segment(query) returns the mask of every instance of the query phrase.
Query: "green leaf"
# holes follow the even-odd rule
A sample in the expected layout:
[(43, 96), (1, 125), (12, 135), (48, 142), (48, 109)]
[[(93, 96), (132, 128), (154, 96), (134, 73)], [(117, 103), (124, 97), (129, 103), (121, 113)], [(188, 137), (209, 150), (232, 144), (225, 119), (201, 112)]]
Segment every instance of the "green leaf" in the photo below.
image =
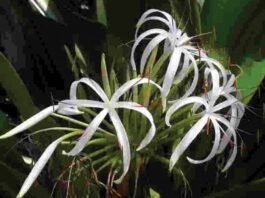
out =
[(260, 84), (264, 78), (265, 76), (265, 60), (259, 61), (254, 61), (254, 60), (250, 58), (246, 58), (241, 65), (243, 72), (239, 77), (237, 83), (238, 89), (240, 90), (243, 100), (243, 101), (246, 105), (251, 99), (255, 93)]
[[(81, 67), (87, 67), (87, 64), (83, 54), (80, 49), (78, 45), (76, 43), (75, 46), (75, 51), (77, 59), (80, 60), (81, 64), (82, 64)], [(83, 68), (81, 69), (85, 69), (85, 72), (87, 68)]]
[(160, 194), (151, 188), (149, 188), (150, 196), (150, 198), (160, 198)]
[[(0, 52), (0, 64), (1, 68), (0, 77), (0, 84), (6, 91), (9, 98), (14, 104), (18, 110), (18, 111), (21, 116), (22, 120), (25, 120), (38, 112), (39, 112), (39, 110), (35, 105), (25, 85), (11, 64), (4, 55)], [(48, 126), (52, 127), (56, 125), (56, 123), (50, 118), (49, 118), (44, 121), (39, 123), (37, 127), (32, 127), (31, 131), (33, 131), (40, 128), (44, 128)], [(39, 137), (43, 143), (44, 141), (45, 143), (44, 139), (48, 139), (41, 135)]]
[(105, 54), (103, 53), (101, 57), (101, 71), (102, 79), (104, 90), (109, 98), (111, 97), (111, 90), (109, 80), (107, 67), (106, 65)]
[(107, 20), (106, 11), (105, 7), (104, 0), (97, 0), (96, 2), (97, 18), (98, 22), (99, 22), (105, 25), (106, 27), (107, 25)]

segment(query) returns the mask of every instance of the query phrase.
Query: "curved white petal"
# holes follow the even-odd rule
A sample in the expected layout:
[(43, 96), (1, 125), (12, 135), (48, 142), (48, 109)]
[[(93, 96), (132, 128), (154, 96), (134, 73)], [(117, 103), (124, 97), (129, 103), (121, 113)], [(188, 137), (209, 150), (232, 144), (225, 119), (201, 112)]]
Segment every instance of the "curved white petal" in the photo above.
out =
[(185, 77), (187, 72), (190, 65), (190, 58), (188, 56), (184, 56), (184, 60), (183, 65), (180, 72), (178, 72), (174, 80), (174, 84), (176, 85), (182, 81)]
[(0, 136), (0, 139), (4, 139), (15, 135), (24, 131), (28, 129), (36, 124), (49, 116), (49, 115), (57, 110), (59, 106), (57, 105), (53, 106), (48, 107), (36, 114), (26, 120), (19, 125), (12, 129), (8, 132)]
[(225, 101), (220, 103), (220, 104), (214, 106), (213, 108), (213, 112), (216, 112), (220, 110), (228, 107), (236, 103), (237, 101), (238, 103), (238, 99), (232, 96), (233, 97), (228, 97), (226, 101), (225, 99)]
[(165, 74), (163, 83), (162, 88), (163, 95), (167, 96), (169, 93), (171, 86), (172, 86), (175, 75), (180, 63), (180, 60), (182, 52), (181, 48), (175, 48), (170, 59), (170, 61)]
[(154, 34), (161, 34), (168, 33), (165, 30), (156, 28), (157, 29), (154, 29), (148, 30), (144, 32), (140, 35), (139, 36), (135, 41), (135, 42), (132, 48), (130, 60), (132, 68), (134, 69), (132, 70), (136, 70), (136, 65), (134, 57), (134, 55), (136, 48), (143, 39), (148, 36)]
[(118, 115), (114, 110), (110, 110), (109, 114), (110, 116), (110, 118), (116, 130), (118, 138), (119, 143), (121, 147), (123, 158), (123, 172), (121, 176), (116, 180), (115, 179), (115, 183), (121, 183), (124, 177), (128, 171), (129, 170), (130, 160), (131, 158), (130, 147), (127, 135), (124, 127)]
[(183, 98), (185, 98), (191, 95), (194, 91), (197, 85), (197, 84), (199, 77), (199, 72), (196, 61), (195, 60), (193, 56), (189, 54), (191, 53), (187, 52), (189, 51), (183, 50), (183, 52), (189, 59), (190, 60), (192, 61), (192, 65), (194, 69), (194, 75), (192, 83), (190, 87), (182, 97)]
[(160, 21), (161, 22), (168, 26), (171, 30), (172, 26), (171, 28), (171, 23), (164, 18), (163, 17), (155, 16), (150, 16), (152, 17), (148, 17), (138, 21), (137, 26), (136, 24), (137, 29), (136, 27), (135, 37), (137, 38), (138, 32), (141, 26), (146, 22), (152, 20)]
[(222, 170), (222, 172), (224, 172), (231, 166), (234, 161), (236, 157), (237, 151), (237, 140), (236, 133), (234, 129), (229, 122), (230, 121), (228, 121), (224, 118), (220, 116), (215, 114), (214, 116), (216, 119), (217, 120), (222, 123), (230, 130), (233, 137), (233, 141), (234, 140), (232, 153), (229, 158), (225, 166)]
[(131, 80), (130, 80), (122, 85), (119, 89), (116, 90), (111, 99), (111, 102), (115, 102), (114, 103), (118, 101), (120, 97), (134, 86), (139, 86), (137, 85), (149, 83), (155, 86), (161, 91), (162, 89), (160, 86), (153, 81), (147, 78), (136, 78)]
[(237, 109), (237, 120), (235, 126), (235, 128), (239, 128), (238, 127), (243, 116), (245, 112), (245, 107), (243, 103), (242, 102), (238, 102), (236, 103)]
[[(223, 132), (226, 134), (224, 134), (222, 139), (221, 140), (218, 150), (218, 154), (222, 153), (226, 147), (228, 143), (229, 143), (232, 135), (231, 131), (229, 128), (225, 131)], [(232, 106), (229, 112), (231, 113), (230, 118), (230, 125), (235, 128), (235, 127), (237, 120), (237, 109), (235, 105), (232, 105)]]
[(74, 156), (80, 153), (85, 147), (88, 141), (91, 139), (95, 132), (98, 128), (102, 121), (103, 121), (109, 110), (108, 109), (104, 109), (96, 116), (85, 130), (84, 132), (74, 147), (71, 151), (67, 153), (67, 155), (72, 156)]
[(109, 100), (103, 89), (102, 89), (98, 83), (93, 80), (89, 78), (83, 78), (77, 81), (75, 81), (71, 84), (70, 91), (70, 99), (72, 100), (77, 99), (77, 88), (79, 83), (83, 83), (85, 84), (95, 91), (101, 99), (105, 102)]
[(202, 160), (195, 160), (188, 157), (187, 158), (187, 159), (190, 163), (197, 164), (203, 163), (208, 161), (212, 159), (217, 153), (219, 145), (220, 139), (220, 126), (214, 118), (210, 120), (212, 121), (214, 128), (215, 134), (215, 138), (214, 143), (212, 149), (210, 153), (207, 157)]
[(177, 110), (182, 107), (188, 104), (194, 103), (198, 103), (204, 105), (204, 106), (206, 109), (207, 110), (209, 108), (207, 103), (205, 99), (200, 97), (194, 96), (190, 97), (182, 99), (181, 99), (173, 104), (168, 110), (165, 117), (165, 121), (167, 125), (167, 126), (171, 126), (170, 121), (169, 123), (171, 115)]
[(206, 124), (208, 119), (208, 115), (204, 115), (194, 126), (190, 129), (182, 139), (181, 141), (174, 150), (172, 155), (171, 155), (169, 168), (170, 170), (171, 171), (178, 160), (179, 158), (187, 148), (197, 136), (201, 131)]
[(143, 140), (141, 142), (137, 149), (137, 151), (141, 150), (143, 148), (148, 144), (150, 143), (150, 142), (153, 138), (155, 136), (156, 126), (155, 126), (153, 118), (150, 112), (144, 107), (137, 103), (133, 102), (117, 102), (115, 106), (115, 108), (124, 108), (134, 110), (139, 112), (145, 116), (149, 121), (151, 125), (151, 126), (147, 134)]
[(148, 44), (144, 50), (141, 58), (140, 65), (140, 73), (142, 74), (144, 72), (144, 68), (146, 64), (148, 58), (152, 51), (157, 45), (168, 37), (168, 33), (163, 33), (165, 34), (160, 34), (153, 38)]
[(151, 9), (147, 10), (147, 11), (143, 13), (138, 22), (136, 26), (139, 27), (144, 23), (144, 20), (146, 20), (148, 15), (152, 14), (156, 12), (157, 12), (163, 15), (167, 20), (167, 23), (168, 21), (170, 25), (169, 26), (169, 27), (176, 23), (172, 16), (169, 14), (163, 11), (156, 9)]
[(106, 104), (105, 106), (104, 103), (98, 101), (90, 100), (81, 99), (78, 99), (74, 100), (64, 100), (59, 102), (59, 108), (57, 112), (64, 115), (76, 115), (83, 114), (83, 112), (78, 110), (78, 107), (84, 107), (101, 108), (105, 108)]
[(227, 76), (225, 68), (217, 61), (211, 58), (207, 57), (201, 57), (201, 61), (206, 62), (209, 67), (213, 69), (215, 69), (214, 65), (215, 66), (220, 70), (220, 71), (222, 75), (223, 82), (223, 86), (222, 84), (223, 88), (227, 83)]
[(219, 74), (217, 70), (212, 68), (206, 68), (205, 71), (205, 77), (206, 79), (204, 80), (208, 80), (208, 75), (211, 74), (212, 86), (212, 91), (211, 93), (216, 95), (218, 96), (220, 95), (219, 91), (220, 93), (220, 81)]
[(24, 182), (17, 196), (19, 198), (23, 197), (27, 192), (37, 178), (40, 173), (43, 169), (46, 164), (57, 147), (59, 143), (65, 139), (67, 138), (64, 136), (59, 138), (50, 144), (45, 150), (34, 166), (30, 173)]
[(59, 102), (59, 106), (65, 107), (69, 106), (70, 107), (75, 106), (79, 107), (83, 107), (100, 108), (105, 108), (106, 105), (103, 102), (91, 100), (83, 99), (78, 99), (74, 100), (63, 100)]
[(231, 75), (226, 85), (227, 89), (229, 87), (233, 87), (236, 79), (234, 75), (234, 73), (233, 75), (230, 71), (231, 74), (229, 75)]

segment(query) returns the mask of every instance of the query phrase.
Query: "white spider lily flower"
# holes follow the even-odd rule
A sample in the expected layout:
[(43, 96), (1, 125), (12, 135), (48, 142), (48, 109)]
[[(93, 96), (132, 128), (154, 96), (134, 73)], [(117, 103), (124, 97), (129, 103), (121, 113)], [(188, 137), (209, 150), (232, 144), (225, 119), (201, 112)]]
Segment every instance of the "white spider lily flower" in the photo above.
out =
[(34, 182), (37, 178), (40, 173), (43, 169), (59, 144), (66, 139), (78, 134), (82, 133), (80, 132), (74, 132), (65, 135), (52, 142), (45, 150), (34, 166), (33, 168), (24, 182), (17, 196), (17, 198), (20, 198), (24, 196), (30, 188)]
[[(245, 112), (245, 107), (243, 103), (238, 100), (238, 102), (237, 102), (231, 106), (231, 108), (228, 113), (228, 117), (230, 117), (230, 123), (235, 130), (237, 129), (243, 116)], [(227, 98), (227, 95), (229, 95), (229, 97), (235, 97), (231, 94), (236, 94), (236, 97), (239, 98), (239, 96), (237, 95), (237, 91), (235, 87), (234, 88), (235, 81), (235, 77), (231, 72), (227, 71), (227, 74), (231, 76), (230, 77), (227, 83), (224, 87), (220, 87), (221, 93), (219, 93)], [(226, 135), (224, 135), (222, 139), (219, 147), (218, 152), (219, 153), (223, 152), (229, 142), (232, 135), (230, 132), (230, 130), (227, 130)]]
[[(173, 83), (175, 77), (178, 70), (181, 66), (181, 58), (184, 57), (185, 62), (182, 71), (185, 71), (185, 67), (192, 62), (194, 67), (194, 78), (191, 87), (184, 97), (186, 97), (191, 94), (194, 90), (196, 86), (198, 79), (198, 70), (195, 58), (197, 54), (198, 49), (190, 45), (189, 42), (195, 37), (190, 37), (185, 33), (176, 27), (176, 23), (172, 16), (165, 12), (156, 9), (152, 9), (145, 12), (140, 19), (137, 25), (136, 33), (137, 35), (138, 31), (142, 24), (149, 20), (157, 20), (168, 26), (168, 31), (160, 28), (156, 28), (148, 30), (137, 36), (134, 44), (132, 48), (131, 57), (130, 61), (133, 69), (136, 70), (135, 53), (136, 47), (146, 38), (151, 35), (156, 35), (149, 42), (145, 48), (141, 57), (140, 64), (140, 73), (143, 74), (144, 70), (147, 60), (153, 49), (163, 41), (164, 41), (164, 51), (171, 52), (169, 64), (166, 71), (165, 76), (162, 87), (162, 94), (166, 97), (169, 93), (171, 87)], [(148, 16), (154, 13), (159, 13), (163, 16)]]
[(172, 155), (170, 159), (170, 169), (171, 171), (179, 158), (187, 148), (202, 130), (206, 125), (209, 119), (213, 123), (215, 134), (215, 138), (212, 149), (210, 153), (207, 157), (202, 160), (195, 160), (187, 157), (188, 161), (195, 164), (203, 163), (211, 159), (218, 153), (218, 149), (220, 144), (220, 138), (221, 136), (220, 131), (224, 132), (220, 123), (226, 126), (232, 135), (234, 140), (233, 150), (231, 155), (225, 166), (222, 171), (226, 171), (230, 167), (236, 156), (237, 151), (237, 147), (236, 133), (231, 123), (217, 113), (219, 111), (232, 105), (237, 102), (236, 98), (232, 97), (219, 104), (215, 104), (215, 102), (211, 102), (211, 100), (206, 100), (205, 98), (194, 96), (186, 98), (182, 99), (174, 103), (168, 110), (166, 114), (165, 120), (167, 125), (171, 126), (169, 121), (172, 114), (180, 108), (188, 104), (194, 103), (202, 105), (206, 109), (202, 113), (202, 117), (186, 134), (178, 145), (174, 150)]
[(0, 136), (0, 139), (4, 139), (15, 135), (24, 131), (28, 129), (36, 124), (46, 118), (52, 113), (58, 110), (59, 106), (57, 105), (53, 105), (55, 106), (50, 106), (41, 111), (33, 116), (29, 118), (19, 125), (12, 129), (8, 132)]
[[(141, 142), (137, 150), (138, 151), (146, 146), (151, 141), (155, 134), (156, 128), (154, 123), (153, 118), (149, 111), (144, 107), (138, 103), (132, 102), (119, 101), (120, 97), (126, 92), (134, 86), (149, 83), (155, 85), (161, 92), (161, 87), (154, 82), (149, 79), (145, 78), (137, 78), (129, 81), (124, 84), (118, 89), (116, 90), (110, 100), (101, 87), (96, 82), (89, 78), (81, 78), (83, 79), (74, 82), (71, 87), (70, 100), (61, 101), (59, 104), (67, 105), (71, 108), (83, 107), (98, 108), (102, 109), (98, 115), (94, 118), (90, 124), (86, 129), (72, 150), (67, 155), (75, 156), (82, 151), (97, 129), (106, 116), (108, 114), (113, 125), (117, 133), (118, 141), (121, 147), (122, 152), (123, 156), (123, 172), (120, 178), (116, 180), (116, 183), (120, 183), (128, 171), (131, 155), (130, 151), (130, 147), (128, 139), (127, 134), (118, 114), (115, 109), (119, 108), (123, 108), (133, 110), (138, 112), (145, 116), (149, 121), (151, 125), (150, 129), (145, 137)], [(95, 91), (102, 101), (86, 100), (76, 99), (76, 95), (77, 87), (79, 83), (83, 83), (90, 87), (94, 91)]]
[[(205, 70), (205, 79), (209, 80), (208, 79), (208, 78), (211, 73), (213, 85), (212, 86), (212, 90), (207, 93), (208, 94), (201, 96), (205, 99), (211, 98), (211, 105), (213, 105), (217, 100), (220, 96), (223, 96), (228, 100), (232, 98), (236, 98), (232, 94), (236, 93), (236, 89), (234, 86), (235, 80), (235, 76), (229, 71), (224, 71), (226, 76), (230, 76), (229, 80), (228, 81), (226, 77), (224, 78), (223, 79), (223, 86), (220, 86), (219, 77), (216, 75), (220, 72), (216, 71), (212, 66), (211, 69), (207, 68)], [(227, 115), (230, 119), (230, 124), (236, 131), (238, 127), (242, 117), (243, 117), (245, 110), (244, 105), (238, 98), (238, 101), (231, 105), (231, 107), (227, 113)], [(231, 130), (228, 129), (224, 134), (222, 138), (217, 152), (218, 154), (222, 152), (223, 152), (230, 140), (233, 134), (231, 134)], [(193, 112), (195, 112), (203, 105), (199, 104), (195, 104), (192, 109)], [(224, 74), (222, 74), (223, 78)]]

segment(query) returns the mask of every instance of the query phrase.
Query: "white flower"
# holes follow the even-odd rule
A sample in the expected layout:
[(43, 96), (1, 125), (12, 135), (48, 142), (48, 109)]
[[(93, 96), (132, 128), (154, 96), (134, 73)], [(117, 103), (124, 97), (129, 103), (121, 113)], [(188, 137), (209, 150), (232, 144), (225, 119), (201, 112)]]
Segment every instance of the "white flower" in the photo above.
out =
[[(194, 77), (189, 93), (193, 92), (196, 86), (198, 79), (198, 70), (197, 65), (195, 60), (195, 56), (198, 56), (198, 49), (188, 43), (195, 37), (188, 37), (186, 33), (184, 33), (176, 27), (176, 23), (172, 16), (165, 12), (156, 9), (152, 9), (145, 12), (142, 16), (137, 24), (136, 39), (132, 49), (130, 62), (134, 70), (136, 70), (135, 56), (135, 52), (136, 48), (139, 44), (144, 39), (151, 35), (157, 35), (151, 39), (145, 48), (141, 57), (140, 64), (140, 73), (142, 74), (148, 58), (154, 48), (158, 45), (164, 40), (164, 52), (172, 52), (170, 59), (165, 75), (162, 87), (162, 91), (164, 96), (168, 95), (172, 85), (178, 69), (181, 67), (181, 59), (183, 56), (184, 62), (182, 65), (182, 76), (184, 75), (183, 71), (186, 71), (186, 68), (192, 63), (194, 70)], [(165, 24), (169, 28), (166, 30), (160, 28), (156, 28), (148, 30), (137, 36), (138, 31), (142, 24), (150, 20), (157, 20)], [(163, 16), (148, 16), (154, 13), (159, 13)]]
[(170, 169), (171, 171), (175, 164), (186, 149), (203, 129), (209, 120), (212, 122), (214, 128), (215, 134), (215, 138), (213, 146), (211, 151), (209, 155), (205, 159), (201, 160), (195, 160), (187, 157), (188, 161), (195, 164), (203, 163), (213, 158), (218, 152), (220, 141), (221, 136), (220, 131), (225, 133), (220, 123), (224, 125), (233, 137), (234, 141), (233, 150), (231, 155), (225, 166), (222, 171), (226, 170), (230, 167), (236, 156), (237, 150), (237, 144), (236, 133), (234, 128), (228, 120), (227, 120), (218, 113), (221, 110), (229, 107), (233, 108), (233, 104), (235, 104), (238, 100), (234, 97), (229, 97), (227, 94), (227, 99), (219, 104), (215, 104), (217, 99), (213, 96), (213, 102), (210, 97), (208, 100), (204, 98), (194, 96), (182, 99), (174, 103), (167, 111), (165, 120), (167, 125), (171, 126), (169, 122), (171, 116), (175, 111), (184, 106), (192, 103), (199, 104), (206, 109), (202, 112), (202, 117), (186, 134), (178, 145), (174, 150), (170, 160)]
[[(202, 95), (203, 98), (207, 100), (209, 98), (211, 98), (212, 104), (216, 102), (217, 99), (221, 96), (222, 96), (229, 100), (230, 98), (234, 98), (235, 97), (235, 95), (238, 100), (238, 101), (231, 105), (231, 107), (225, 116), (228, 116), (231, 125), (236, 131), (242, 118), (244, 114), (245, 110), (244, 104), (239, 100), (239, 96), (237, 95), (237, 91), (235, 87), (234, 88), (235, 80), (235, 76), (229, 71), (222, 71), (222, 78), (225, 74), (225, 78), (223, 78), (223, 84), (224, 85), (219, 87), (219, 79), (217, 70), (213, 69), (206, 68), (205, 71), (205, 79), (209, 79), (208, 78), (211, 73), (213, 85), (212, 90), (207, 93), (206, 95)], [(230, 141), (232, 135), (228, 129), (224, 134), (220, 143), (217, 153), (221, 153), (225, 149), (227, 145)], [(202, 104), (195, 104), (192, 109), (194, 113), (201, 105)], [(227, 81), (227, 77), (228, 75), (229, 79)]]
[[(72, 99), (61, 101), (58, 106), (63, 105), (62, 110), (70, 110), (70, 115), (72, 110), (75, 111), (77, 107), (87, 107), (98, 108), (102, 109), (98, 115), (94, 118), (74, 147), (67, 155), (76, 155), (82, 151), (95, 132), (98, 128), (101, 123), (105, 118), (108, 113), (117, 133), (118, 140), (123, 154), (123, 173), (120, 178), (116, 180), (117, 183), (121, 182), (128, 170), (131, 156), (130, 151), (130, 147), (127, 135), (124, 127), (115, 109), (119, 108), (123, 108), (133, 110), (138, 112), (142, 114), (150, 121), (151, 127), (148, 132), (145, 138), (141, 142), (137, 150), (139, 150), (143, 148), (151, 141), (155, 134), (156, 128), (152, 116), (147, 109), (138, 103), (132, 102), (119, 101), (120, 97), (126, 92), (134, 86), (147, 83), (153, 84), (161, 90), (161, 87), (149, 79), (145, 78), (137, 78), (129, 81), (124, 84), (118, 89), (116, 90), (110, 100), (100, 86), (96, 82), (91, 79), (87, 78), (82, 78), (82, 79), (73, 83), (71, 87), (70, 98)], [(95, 91), (102, 101), (86, 100), (80, 100), (76, 99), (76, 95), (77, 87), (80, 82), (85, 84)]]
[[(70, 100), (66, 100), (60, 101), (58, 105), (48, 107), (25, 121), (13, 129), (1, 136), (0, 139), (8, 138), (24, 131), (36, 124), (50, 115), (51, 113), (56, 112), (67, 115), (77, 115), (83, 113), (77, 109), (80, 106), (87, 107), (102, 108), (103, 110), (96, 116), (83, 133), (81, 137), (73, 149), (67, 155), (76, 155), (83, 150), (86, 144), (93, 135), (107, 114), (109, 114), (111, 120), (116, 130), (118, 138), (123, 154), (123, 175), (115, 182), (120, 183), (129, 169), (130, 157), (130, 147), (125, 129), (115, 109), (118, 108), (123, 108), (136, 111), (144, 115), (150, 122), (151, 126), (147, 134), (138, 147), (137, 151), (142, 149), (151, 141), (155, 134), (156, 128), (152, 116), (147, 109), (138, 103), (132, 102), (119, 101), (119, 99), (123, 94), (134, 86), (147, 83), (154, 84), (161, 92), (161, 87), (152, 81), (146, 78), (139, 78), (128, 81), (115, 92), (110, 100), (99, 85), (91, 79), (87, 78), (82, 78), (81, 80), (73, 82), (70, 89)], [(20, 191), (17, 197), (22, 197), (26, 193), (38, 176), (60, 142), (75, 135), (82, 134), (78, 131), (67, 134), (59, 138), (50, 144), (36, 163), (22, 186)], [(78, 100), (76, 96), (78, 83), (84, 83), (94, 90), (103, 101), (104, 102), (89, 100)]]

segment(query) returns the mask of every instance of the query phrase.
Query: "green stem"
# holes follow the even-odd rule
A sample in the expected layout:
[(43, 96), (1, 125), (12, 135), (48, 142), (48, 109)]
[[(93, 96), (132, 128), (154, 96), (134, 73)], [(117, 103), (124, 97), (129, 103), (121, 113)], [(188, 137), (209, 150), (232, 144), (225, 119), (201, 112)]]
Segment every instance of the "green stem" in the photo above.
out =
[[(89, 125), (88, 124), (77, 120), (66, 116), (65, 116), (55, 113), (50, 114), (54, 117), (56, 117), (70, 122), (81, 126), (87, 128)], [(103, 129), (99, 129), (101, 130), (97, 130), (104, 134), (110, 136), (116, 136), (111, 133)]]
[[(172, 127), (168, 128), (160, 133), (158, 136), (157, 134), (156, 141), (153, 142), (155, 142), (159, 141), (159, 144), (169, 141), (171, 141), (172, 138), (174, 138), (174, 136), (172, 136), (169, 138), (168, 139), (168, 134), (170, 134), (172, 132), (178, 131), (178, 130), (183, 128), (189, 125), (198, 120), (201, 116), (200, 114), (195, 114), (197, 115), (194, 115), (184, 120), (182, 120), (179, 122), (173, 125)], [(179, 135), (178, 133), (177, 135)]]

